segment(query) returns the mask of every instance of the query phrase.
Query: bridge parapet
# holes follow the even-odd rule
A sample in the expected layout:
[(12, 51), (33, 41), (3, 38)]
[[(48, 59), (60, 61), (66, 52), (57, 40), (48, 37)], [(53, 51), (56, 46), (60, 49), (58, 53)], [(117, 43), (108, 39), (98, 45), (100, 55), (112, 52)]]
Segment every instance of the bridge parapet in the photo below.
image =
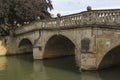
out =
[(94, 10), (93, 13), (94, 14), (92, 23), (99, 24), (113, 25), (115, 25), (120, 24), (120, 20), (119, 22), (120, 18), (120, 9), (114, 9), (112, 10)]
[(120, 24), (120, 9), (112, 9), (110, 10), (96, 10), (86, 11), (79, 13), (71, 15), (64, 16), (59, 18), (55, 18), (44, 22), (45, 24), (44, 28), (47, 29), (52, 29), (56, 28), (54, 29), (67, 28), (74, 28), (75, 26), (82, 25), (80, 26), (84, 25), (88, 25), (86, 24), (91, 25), (95, 24), (100, 25), (112, 25), (116, 26), (116, 25)]
[(43, 24), (42, 22), (36, 22), (34, 23), (20, 27), (18, 27), (15, 31), (15, 33), (16, 35), (28, 32), (37, 30), (42, 29), (40, 28), (44, 25)]
[(120, 9), (111, 9), (107, 10), (97, 10), (85, 11), (80, 13), (64, 16), (63, 16), (59, 18), (54, 18), (50, 19), (37, 22), (36, 22), (31, 25), (21, 27), (17, 29), (16, 29), (15, 33), (18, 34), (24, 33), (35, 30), (44, 29), (64, 29), (68, 28), (66, 29), (70, 28), (83, 27), (87, 25), (87, 26), (98, 25), (105, 25), (116, 26), (120, 26), (117, 24), (120, 24)]

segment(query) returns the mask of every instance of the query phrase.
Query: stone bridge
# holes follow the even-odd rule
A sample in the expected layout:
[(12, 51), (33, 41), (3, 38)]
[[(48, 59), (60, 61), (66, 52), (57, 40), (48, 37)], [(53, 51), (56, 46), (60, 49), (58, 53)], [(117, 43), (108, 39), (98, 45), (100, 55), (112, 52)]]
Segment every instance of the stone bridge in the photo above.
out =
[(85, 11), (75, 14), (64, 16), (57, 18), (47, 19), (49, 20), (38, 21), (31, 23), (22, 27), (17, 28), (15, 31), (15, 36), (11, 37), (7, 40), (8, 48), (8, 54), (6, 55), (17, 54), (25, 53), (29, 52), (33, 52), (33, 58), (36, 59), (41, 59), (57, 57), (72, 55), (76, 55), (75, 56), (76, 65), (80, 67), (80, 69), (89, 70), (94, 70), (104, 68), (120, 62), (120, 9), (97, 10), (89, 10)]

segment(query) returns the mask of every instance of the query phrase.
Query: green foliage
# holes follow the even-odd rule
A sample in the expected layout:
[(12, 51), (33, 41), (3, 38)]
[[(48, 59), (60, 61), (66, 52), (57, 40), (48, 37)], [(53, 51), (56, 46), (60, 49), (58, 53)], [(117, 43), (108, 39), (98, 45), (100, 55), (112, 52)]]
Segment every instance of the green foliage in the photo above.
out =
[(9, 31), (11, 28), (9, 27), (14, 27), (18, 24), (19, 24), (23, 25), (25, 21), (26, 22), (30, 22), (34, 21), (38, 18), (42, 19), (49, 18), (51, 17), (49, 11), (48, 13), (48, 9), (52, 10), (53, 8), (53, 7), (50, 0), (0, 0), (0, 24), (3, 24), (10, 28)]
[(50, 2), (50, 0), (48, 0), (48, 2), (45, 0), (0, 0), (0, 15), (2, 21), (3, 19), (2, 23), (3, 21), (5, 24), (5, 19), (6, 19), (7, 24), (11, 24), (13, 25), (14, 23), (18, 23), (23, 24), (24, 21), (31, 21), (29, 22), (33, 21), (38, 17), (40, 17), (42, 19), (49, 17), (50, 17), (50, 15), (48, 11), (48, 7), (50, 10), (53, 8)]

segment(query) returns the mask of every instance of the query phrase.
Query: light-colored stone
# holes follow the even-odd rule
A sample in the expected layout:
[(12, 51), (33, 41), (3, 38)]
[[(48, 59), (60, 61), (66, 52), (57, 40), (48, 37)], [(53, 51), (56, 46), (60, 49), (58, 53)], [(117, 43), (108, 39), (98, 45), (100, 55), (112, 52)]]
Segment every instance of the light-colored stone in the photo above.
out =
[[(15, 35), (16, 36), (7, 38), (7, 45), (8, 53), (6, 54), (16, 54), (20, 52), (19, 49), (20, 43), (22, 43), (22, 40), (27, 40), (32, 44), (33, 50), (33, 55), (34, 59), (41, 59), (55, 57), (69, 55), (73, 54), (66, 54), (66, 52), (70, 52), (69, 53), (74, 50), (75, 57), (76, 63), (80, 68), (88, 70), (99, 69), (99, 68), (109, 66), (115, 63), (120, 62), (119, 56), (115, 56), (114, 53), (106, 54), (120, 44), (120, 29), (119, 31), (120, 23), (120, 18), (116, 16), (120, 16), (120, 10), (116, 9), (117, 10), (110, 9), (112, 10), (92, 10), (83, 12), (76, 14), (66, 16), (62, 16), (59, 18), (54, 18), (47, 20), (36, 22), (26, 25), (15, 30)], [(83, 38), (88, 38), (90, 41), (89, 50), (88, 48), (87, 52), (82, 52), (81, 44), (81, 40), (85, 39)], [(53, 52), (50, 54), (44, 52), (46, 51), (48, 47), (49, 47), (49, 52)], [(61, 46), (59, 46), (53, 47), (55, 44), (55, 40), (57, 45), (58, 44)], [(28, 48), (28, 44), (25, 45), (25, 48), (22, 46), (23, 49)], [(52, 54), (56, 52), (58, 52), (56, 51), (61, 51), (56, 54)], [(31, 51), (29, 50), (25, 50), (21, 52)], [(60, 45), (60, 42), (63, 39), (62, 43), (64, 43)], [(68, 48), (62, 48), (66, 46)], [(59, 47), (60, 50), (58, 50), (58, 48), (56, 47)], [(67, 41), (66, 42), (66, 43), (63, 42)]]

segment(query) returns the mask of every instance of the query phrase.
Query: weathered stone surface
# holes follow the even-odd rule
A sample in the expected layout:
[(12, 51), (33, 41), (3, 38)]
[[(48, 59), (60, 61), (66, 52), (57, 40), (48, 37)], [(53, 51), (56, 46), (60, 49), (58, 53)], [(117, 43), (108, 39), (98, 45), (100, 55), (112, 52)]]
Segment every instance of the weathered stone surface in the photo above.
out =
[[(80, 68), (87, 70), (92, 70), (102, 68), (104, 67), (114, 65), (112, 64), (120, 62), (119, 58), (120, 54), (119, 55), (116, 51), (112, 50), (120, 44), (120, 27), (120, 10), (118, 9), (114, 9), (116, 10), (94, 10), (86, 11), (76, 14), (65, 16), (58, 18), (36, 22), (26, 26), (20, 27), (15, 31), (16, 35), (13, 37), (9, 37), (7, 41), (7, 44), (8, 54), (18, 54), (20, 49), (19, 44), (20, 46), (21, 41), (25, 39), (31, 42), (33, 49), (33, 55), (34, 59), (41, 59), (55, 57), (69, 55), (73, 55), (74, 52), (76, 63)], [(24, 48), (22, 45), (22, 47), (23, 49), (28, 48), (28, 50), (21, 51), (23, 52), (30, 51), (30, 49), (28, 46), (30, 44), (25, 44)], [(85, 39), (89, 39), (84, 41), (82, 42), (84, 43), (80, 43)], [(120, 50), (116, 49), (114, 49), (118, 51)], [(114, 51), (113, 53), (109, 51)], [(88, 41), (90, 42), (85, 42)]]

